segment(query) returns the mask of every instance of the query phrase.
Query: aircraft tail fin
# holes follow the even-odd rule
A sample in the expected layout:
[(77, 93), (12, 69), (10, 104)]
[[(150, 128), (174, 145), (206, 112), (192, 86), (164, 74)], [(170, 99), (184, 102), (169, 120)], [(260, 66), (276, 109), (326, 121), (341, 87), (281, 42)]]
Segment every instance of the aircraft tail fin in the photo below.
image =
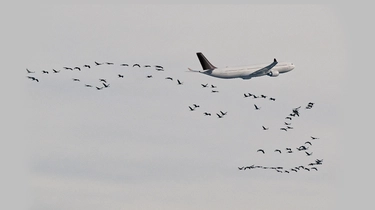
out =
[(216, 67), (210, 63), (207, 59), (201, 52), (197, 52), (197, 55), (200, 62), (202, 66), (203, 70), (211, 70), (216, 69)]

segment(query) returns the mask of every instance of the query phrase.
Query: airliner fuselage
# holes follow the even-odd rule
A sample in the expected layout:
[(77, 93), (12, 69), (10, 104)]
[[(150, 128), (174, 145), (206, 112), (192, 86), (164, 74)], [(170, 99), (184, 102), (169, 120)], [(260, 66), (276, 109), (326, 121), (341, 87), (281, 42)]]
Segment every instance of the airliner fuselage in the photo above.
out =
[(195, 72), (199, 72), (207, 75), (219, 78), (227, 79), (240, 78), (245, 79), (249, 79), (253, 77), (257, 77), (267, 75), (273, 77), (275, 77), (282, 73), (288, 72), (294, 69), (295, 66), (291, 63), (287, 62), (279, 63), (274, 58), (274, 62), (270, 64), (258, 65), (238, 67), (232, 67), (218, 68), (214, 66), (205, 58), (203, 54), (199, 52), (197, 55), (201, 63), (203, 70), (194, 70), (188, 69)]

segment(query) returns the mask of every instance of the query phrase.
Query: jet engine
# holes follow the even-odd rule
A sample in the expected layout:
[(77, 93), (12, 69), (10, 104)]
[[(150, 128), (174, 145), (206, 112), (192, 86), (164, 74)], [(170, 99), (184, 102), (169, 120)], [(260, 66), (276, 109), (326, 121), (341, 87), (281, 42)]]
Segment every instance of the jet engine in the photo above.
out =
[(279, 72), (275, 70), (271, 70), (268, 74), (268, 76), (275, 77), (277, 77), (279, 74)]

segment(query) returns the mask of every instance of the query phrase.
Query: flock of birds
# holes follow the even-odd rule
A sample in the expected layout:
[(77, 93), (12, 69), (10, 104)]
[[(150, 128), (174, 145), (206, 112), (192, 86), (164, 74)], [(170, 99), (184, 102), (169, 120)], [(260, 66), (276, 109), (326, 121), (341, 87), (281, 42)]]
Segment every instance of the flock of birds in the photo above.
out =
[[(292, 167), (287, 170), (280, 166), (266, 166), (254, 165), (238, 167), (239, 170), (244, 171), (248, 169), (271, 169), (281, 173), (288, 173), (292, 171), (297, 172), (301, 170), (310, 171), (318, 171), (317, 165), (322, 165), (323, 159), (316, 159), (315, 162), (311, 162), (304, 166), (303, 165)], [(306, 154), (306, 156), (312, 156), (313, 152), (309, 149), (313, 146), (312, 140), (320, 139), (311, 135), (310, 141), (305, 141), (303, 145), (299, 145), (293, 149), (290, 147), (282, 148), (284, 149), (276, 148), (271, 152), (282, 154), (284, 153), (289, 154), (296, 152), (302, 152)], [(116, 65), (112, 62), (102, 62), (100, 63), (95, 61), (93, 65), (87, 64), (81, 66), (69, 67), (65, 66), (60, 70), (53, 69), (49, 71), (45, 70), (39, 71), (43, 74), (59, 74), (64, 68), (64, 71), (82, 71), (85, 69), (90, 69), (97, 66), (106, 65)], [(300, 110), (301, 106), (293, 108), (291, 113), (288, 114), (285, 118), (283, 127), (279, 130), (286, 131), (293, 129), (291, 121), (292, 122), (293, 118), (301, 116)], [(84, 87), (89, 88), (95, 87), (97, 91), (111, 87), (110, 84), (105, 78), (97, 78), (101, 85), (84, 84)], [(263, 94), (259, 95), (251, 93), (243, 93), (244, 98), (263, 99), (267, 99), (270, 101), (276, 101), (276, 98), (267, 96)], [(122, 63), (117, 66), (123, 67), (144, 68), (151, 68), (151, 65), (143, 65), (136, 63), (130, 65), (126, 63)], [(27, 78), (36, 82), (40, 82), (40, 79), (35, 76), (38, 72), (32, 71), (26, 68)], [(217, 87), (216, 85), (205, 83), (207, 84), (201, 84), (202, 88), (211, 88), (211, 93), (218, 93)], [(201, 106), (195, 103), (187, 106), (189, 111), (195, 111)], [(168, 76), (164, 79), (172, 81), (176, 81), (178, 85), (184, 85), (183, 81)], [(224, 118), (228, 112), (220, 110), (221, 111), (215, 113), (218, 118)], [(155, 71), (164, 71), (164, 67), (160, 65), (154, 65)], [(313, 108), (314, 104), (313, 102), (309, 102), (305, 107), (306, 111)], [(266, 154), (266, 150), (260, 148), (256, 151), (262, 154)], [(206, 111), (203, 112), (204, 116), (212, 116), (212, 113)], [(261, 110), (260, 106), (254, 103), (254, 110)], [(72, 82), (80, 82), (80, 78), (72, 78)], [(124, 74), (117, 74), (117, 78), (121, 79), (124, 78)], [(269, 127), (262, 125), (263, 131), (268, 131)], [(146, 78), (153, 78), (153, 75), (147, 75)]]

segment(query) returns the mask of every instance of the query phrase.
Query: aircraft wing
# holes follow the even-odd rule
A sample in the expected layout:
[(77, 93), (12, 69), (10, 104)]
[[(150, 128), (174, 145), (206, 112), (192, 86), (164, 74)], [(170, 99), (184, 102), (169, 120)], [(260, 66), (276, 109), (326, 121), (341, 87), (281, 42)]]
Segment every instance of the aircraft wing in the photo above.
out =
[(253, 76), (264, 75), (268, 74), (272, 68), (276, 65), (277, 65), (278, 62), (277, 61), (275, 57), (274, 60), (270, 65), (269, 65), (254, 72), (249, 75), (249, 76)]

